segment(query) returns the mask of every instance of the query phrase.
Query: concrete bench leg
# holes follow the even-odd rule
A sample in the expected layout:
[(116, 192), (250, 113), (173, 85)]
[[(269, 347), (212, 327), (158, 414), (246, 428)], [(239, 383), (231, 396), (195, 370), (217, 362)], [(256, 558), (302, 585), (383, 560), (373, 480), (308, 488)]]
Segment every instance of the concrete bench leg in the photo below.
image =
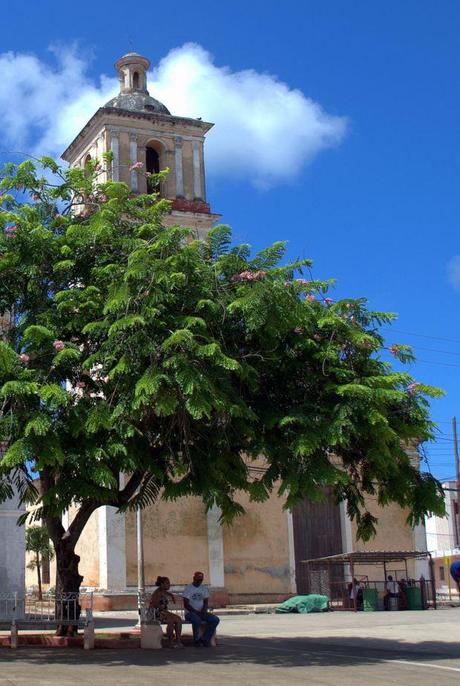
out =
[(13, 650), (18, 648), (18, 631), (17, 626), (14, 622), (11, 626), (10, 637), (10, 646)]
[(140, 639), (141, 649), (162, 649), (162, 644), (163, 632), (159, 624), (145, 624), (141, 623), (141, 637)]
[(90, 650), (94, 649), (95, 643), (95, 639), (94, 622), (90, 622), (85, 625), (84, 630), (84, 650)]

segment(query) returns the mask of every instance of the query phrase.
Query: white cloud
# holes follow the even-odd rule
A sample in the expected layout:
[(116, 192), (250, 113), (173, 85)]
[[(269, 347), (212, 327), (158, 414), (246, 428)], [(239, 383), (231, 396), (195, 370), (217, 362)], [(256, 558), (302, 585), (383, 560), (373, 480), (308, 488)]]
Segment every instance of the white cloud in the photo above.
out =
[(456, 290), (460, 290), (460, 255), (456, 255), (448, 262), (447, 267), (447, 271), (448, 279), (451, 284)]
[[(247, 178), (260, 187), (268, 187), (291, 180), (322, 150), (339, 144), (346, 132), (346, 118), (328, 115), (318, 104), (274, 77), (251, 70), (233, 72), (227, 67), (216, 67), (210, 54), (197, 44), (187, 44), (170, 52), (150, 75), (149, 86), (151, 94), (161, 100), (173, 114), (200, 118), (217, 124), (207, 137), (206, 152), (208, 170), (223, 177)], [(12, 53), (0, 54), (0, 119), (2, 130), (2, 149), (27, 151), (36, 154), (59, 155), (97, 109), (115, 94), (118, 88), (118, 78), (102, 76), (95, 84), (86, 76), (87, 62), (74, 49), (54, 50), (56, 64), (52, 66), (31, 55)]]

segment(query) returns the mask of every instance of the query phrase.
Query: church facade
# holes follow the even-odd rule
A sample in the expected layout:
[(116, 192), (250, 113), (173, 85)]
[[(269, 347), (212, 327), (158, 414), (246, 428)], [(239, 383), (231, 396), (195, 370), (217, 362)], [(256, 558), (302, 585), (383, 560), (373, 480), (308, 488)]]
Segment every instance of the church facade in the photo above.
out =
[[(275, 493), (264, 503), (250, 503), (244, 493), (238, 498), (247, 511), (230, 526), (220, 524), (217, 508), (207, 512), (199, 499), (185, 498), (173, 503), (160, 501), (142, 511), (145, 584), (150, 587), (158, 575), (169, 576), (173, 585), (180, 586), (190, 582), (194, 570), (202, 570), (213, 591), (213, 604), (280, 601), (291, 594), (309, 592), (304, 559), (360, 549), (401, 550), (425, 549), (423, 528), (412, 529), (405, 523), (407, 513), (394, 505), (386, 508), (370, 507), (380, 520), (377, 538), (367, 545), (356, 543), (356, 527), (348, 518), (343, 505), (338, 505), (329, 497), (321, 504), (302, 503), (293, 512), (284, 510), (284, 500)], [(213, 124), (171, 114), (167, 107), (150, 96), (147, 89), (148, 60), (133, 52), (117, 60), (116, 67), (120, 82), (120, 93), (98, 110), (62, 155), (70, 165), (84, 169), (90, 160), (101, 160), (104, 153), (112, 151), (111, 168), (102, 172), (101, 180), (125, 181), (133, 193), (149, 192), (148, 176), (166, 168), (171, 170), (159, 187), (161, 196), (171, 201), (171, 212), (165, 219), (166, 224), (190, 227), (203, 237), (218, 218), (211, 210), (206, 197), (204, 142)], [(100, 591), (95, 605), (101, 609), (134, 607), (137, 573), (136, 513), (119, 514), (112, 507), (102, 507), (92, 515), (76, 548), (81, 560), (80, 570), (84, 577), (83, 586)], [(34, 585), (34, 575), (28, 572), (27, 584)], [(419, 576), (422, 571), (413, 567), (412, 576)], [(71, 510), (65, 517), (65, 525), (73, 515)], [(54, 572), (52, 567), (50, 577), (53, 586)]]
[[(19, 516), (24, 513), (24, 509), (19, 503), (17, 497), (0, 504), (0, 592), (23, 592), (25, 585), (25, 531), (24, 526), (18, 526), (17, 521)], [(0, 338), (8, 323), (8, 317), (0, 317)], [(0, 461), (4, 450), (0, 442)]]
[(25, 511), (20, 506), (16, 497), (12, 499), (0, 504), (0, 593), (23, 592), (25, 587), (25, 535), (24, 526), (17, 526), (17, 519)]

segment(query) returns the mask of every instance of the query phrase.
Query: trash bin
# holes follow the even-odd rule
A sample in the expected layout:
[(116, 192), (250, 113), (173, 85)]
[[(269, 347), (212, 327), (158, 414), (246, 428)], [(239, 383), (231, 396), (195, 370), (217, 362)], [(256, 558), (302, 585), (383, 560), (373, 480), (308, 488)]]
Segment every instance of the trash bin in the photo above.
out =
[(408, 586), (406, 589), (407, 604), (408, 610), (421, 610), (423, 609), (421, 589), (416, 586)]
[(378, 611), (378, 590), (374, 588), (363, 588), (363, 603), (364, 611)]

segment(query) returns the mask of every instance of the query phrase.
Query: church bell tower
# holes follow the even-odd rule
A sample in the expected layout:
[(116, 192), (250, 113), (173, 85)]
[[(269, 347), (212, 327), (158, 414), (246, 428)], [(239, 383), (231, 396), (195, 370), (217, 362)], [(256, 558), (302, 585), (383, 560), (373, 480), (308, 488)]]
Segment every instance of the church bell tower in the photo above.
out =
[(199, 236), (203, 237), (220, 215), (212, 214), (206, 200), (204, 154), (205, 135), (214, 125), (201, 120), (172, 115), (165, 105), (150, 96), (147, 87), (147, 71), (151, 65), (148, 59), (134, 52), (123, 56), (114, 64), (119, 76), (120, 93), (97, 111), (61, 156), (72, 166), (84, 168), (90, 159), (101, 160), (104, 153), (112, 150), (113, 160), (111, 168), (100, 180), (124, 181), (134, 193), (149, 193), (148, 179), (150, 174), (169, 168), (170, 172), (160, 186), (160, 196), (171, 201), (171, 213), (164, 218), (165, 224), (185, 226), (196, 230)]

